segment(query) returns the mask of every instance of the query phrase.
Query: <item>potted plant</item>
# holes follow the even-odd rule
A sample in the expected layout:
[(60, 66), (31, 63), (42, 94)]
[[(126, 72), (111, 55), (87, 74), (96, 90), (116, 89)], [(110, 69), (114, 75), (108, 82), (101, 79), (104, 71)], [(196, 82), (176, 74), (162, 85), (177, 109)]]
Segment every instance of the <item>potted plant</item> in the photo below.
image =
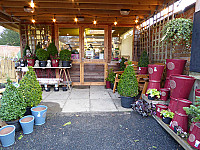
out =
[(156, 98), (160, 98), (160, 91), (157, 91), (157, 89), (151, 89), (147, 90), (146, 94), (148, 94), (148, 99), (151, 100), (155, 100)]
[(23, 98), (24, 96), (26, 106), (26, 110), (27, 110), (25, 115), (31, 115), (31, 110), (30, 112), (31, 107), (36, 106), (41, 102), (42, 98), (42, 89), (38, 81), (37, 82), (37, 78), (35, 72), (32, 67), (28, 67), (29, 71), (27, 71), (25, 75), (24, 75), (22, 79), (19, 83), (20, 85), (18, 89), (23, 93)]
[(138, 63), (138, 74), (148, 74), (148, 70), (149, 58), (146, 51), (143, 51), (141, 57), (140, 55), (140, 59)]
[(136, 79), (134, 68), (132, 66), (132, 62), (129, 61), (128, 64), (130, 65), (126, 67), (128, 68), (125, 68), (124, 72), (121, 77), (118, 84), (118, 93), (120, 94), (121, 98), (121, 103), (122, 107), (127, 108), (131, 108), (131, 104), (134, 102), (135, 98), (138, 94), (138, 86), (137, 77)]
[(13, 125), (7, 125), (1, 128), (0, 129), (0, 137), (1, 143), (3, 147), (7, 147), (13, 145), (15, 141), (15, 126)]
[(56, 47), (54, 42), (52, 42), (52, 44), (51, 42), (47, 48), (47, 52), (48, 52), (50, 57), (52, 61), (52, 66), (54, 67), (58, 67), (59, 65), (59, 60), (57, 47)]
[(115, 74), (113, 70), (113, 68), (108, 69), (110, 70), (106, 70), (108, 71), (108, 75), (106, 79), (105, 78), (106, 82), (106, 88), (112, 88), (112, 90), (114, 85), (115, 79)]
[(61, 58), (57, 55), (53, 56), (51, 55), (50, 57), (52, 62), (52, 66), (55, 67), (59, 67), (59, 60)]
[(31, 56), (27, 56), (27, 60), (28, 66), (32, 66), (33, 67), (35, 63), (36, 55), (34, 54), (29, 55)]
[(0, 114), (0, 118), (8, 124), (11, 125), (15, 125), (16, 129), (15, 131), (17, 131), (21, 130), (21, 127), (19, 123), (19, 119), (22, 118), (26, 110), (26, 105), (25, 100), (23, 97), (23, 96), (22, 92), (15, 87), (10, 79), (7, 79), (7, 82), (6, 89), (3, 94), (1, 101)]
[(48, 56), (49, 58), (49, 55), (47, 51), (41, 48), (37, 50), (36, 55), (40, 62), (40, 67), (46, 67)]
[(71, 51), (67, 50), (69, 49), (63, 49), (65, 50), (61, 50), (60, 53), (60, 60), (62, 60), (62, 63), (63, 67), (70, 67), (71, 65)]
[(162, 110), (160, 113), (161, 116), (163, 116), (162, 119), (164, 123), (169, 124), (170, 124), (170, 123), (174, 116), (174, 113), (172, 112), (170, 112), (166, 110)]

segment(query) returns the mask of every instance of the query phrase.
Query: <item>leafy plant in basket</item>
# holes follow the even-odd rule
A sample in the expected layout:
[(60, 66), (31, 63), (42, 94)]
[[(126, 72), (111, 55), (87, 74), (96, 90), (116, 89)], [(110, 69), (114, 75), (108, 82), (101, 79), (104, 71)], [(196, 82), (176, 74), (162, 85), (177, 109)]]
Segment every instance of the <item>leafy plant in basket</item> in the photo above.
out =
[(172, 112), (170, 112), (166, 110), (162, 110), (160, 113), (161, 116), (163, 116), (162, 119), (164, 123), (169, 124), (170, 124), (170, 123), (174, 116), (174, 113)]
[(52, 40), (52, 44), (51, 42), (47, 48), (47, 52), (48, 52), (50, 56), (54, 56), (58, 55), (58, 52), (57, 47), (56, 47), (54, 42)]
[(157, 91), (157, 89), (150, 89), (148, 90), (147, 90), (146, 94), (148, 94), (148, 98), (152, 100), (156, 98), (156, 97), (159, 98), (160, 98), (160, 91)]

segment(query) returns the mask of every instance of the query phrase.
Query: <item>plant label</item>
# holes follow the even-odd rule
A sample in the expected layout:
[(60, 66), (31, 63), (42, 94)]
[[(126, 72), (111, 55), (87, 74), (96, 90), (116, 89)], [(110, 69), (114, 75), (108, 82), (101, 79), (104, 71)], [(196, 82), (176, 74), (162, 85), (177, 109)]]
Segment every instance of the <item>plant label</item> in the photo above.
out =
[(141, 68), (139, 66), (139, 70), (141, 70)]
[(157, 68), (155, 67), (154, 66), (154, 71), (157, 72)]
[(200, 143), (200, 141), (196, 140), (195, 143), (195, 147), (198, 147)]

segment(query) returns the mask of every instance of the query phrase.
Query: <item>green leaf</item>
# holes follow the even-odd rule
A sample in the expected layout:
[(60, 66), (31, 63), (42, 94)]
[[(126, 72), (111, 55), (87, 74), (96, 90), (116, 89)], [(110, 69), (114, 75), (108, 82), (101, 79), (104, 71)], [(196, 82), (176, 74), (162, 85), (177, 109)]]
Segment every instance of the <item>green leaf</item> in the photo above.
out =
[(23, 135), (20, 135), (18, 138), (18, 140), (21, 140), (23, 137)]
[(71, 125), (71, 122), (68, 122), (63, 125), (63, 126), (70, 125)]

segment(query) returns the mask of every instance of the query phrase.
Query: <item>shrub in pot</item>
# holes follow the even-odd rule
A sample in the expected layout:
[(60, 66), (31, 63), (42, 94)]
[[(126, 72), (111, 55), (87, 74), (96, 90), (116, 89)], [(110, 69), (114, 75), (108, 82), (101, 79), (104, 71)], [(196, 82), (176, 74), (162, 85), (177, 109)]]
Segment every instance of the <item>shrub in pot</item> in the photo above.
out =
[(121, 96), (121, 103), (122, 107), (129, 108), (131, 108), (131, 104), (134, 102), (135, 98), (138, 94), (138, 86), (137, 77), (136, 79), (134, 68), (132, 66), (132, 62), (129, 61), (128, 64), (130, 65), (126, 67), (128, 68), (125, 68), (124, 72), (121, 77), (118, 84), (118, 92)]
[(53, 68), (54, 67), (59, 67), (59, 60), (61, 58), (57, 55), (53, 56), (50, 56)]
[(57, 47), (56, 47), (54, 42), (53, 42), (51, 43), (50, 43), (47, 49), (47, 51), (52, 61), (52, 66), (54, 67), (58, 67), (59, 65), (59, 60)]
[(21, 130), (21, 127), (19, 123), (19, 119), (23, 117), (23, 116), (26, 111), (26, 103), (24, 98), (22, 92), (15, 87), (10, 79), (8, 79), (7, 82), (6, 89), (3, 94), (1, 101), (0, 113), (0, 117), (4, 122), (5, 120), (7, 124), (11, 125), (15, 125), (17, 131)]
[(36, 53), (36, 55), (40, 62), (40, 66), (42, 67), (46, 67), (48, 56), (49, 58), (49, 55), (47, 51), (41, 48), (39, 48)]
[(30, 112), (31, 107), (36, 106), (41, 102), (42, 98), (42, 89), (38, 81), (37, 82), (37, 78), (35, 72), (32, 67), (28, 67), (29, 71), (27, 71), (25, 75), (24, 75), (22, 79), (19, 83), (20, 84), (19, 88), (18, 88), (21, 93), (22, 93), (25, 100), (25, 104), (26, 104), (27, 111), (25, 115), (31, 115), (31, 110)]
[(157, 99), (155, 98), (160, 98), (160, 91), (157, 91), (157, 89), (151, 89), (147, 90), (146, 94), (148, 94), (148, 99), (153, 100)]
[(143, 51), (141, 57), (140, 55), (140, 59), (138, 63), (138, 74), (148, 74), (148, 70), (149, 58), (146, 51)]
[(27, 56), (27, 60), (28, 66), (32, 66), (33, 67), (35, 63), (36, 55), (34, 54), (29, 55), (31, 56)]
[(62, 63), (63, 67), (70, 67), (71, 65), (71, 51), (67, 50), (69, 49), (65, 49), (60, 51), (60, 55), (58, 56), (60, 56), (60, 60), (62, 60)]
[(161, 116), (163, 116), (162, 119), (164, 123), (169, 124), (170, 124), (170, 123), (174, 116), (174, 113), (172, 112), (170, 112), (166, 110), (162, 110), (160, 113)]
[(114, 85), (115, 79), (115, 74), (113, 70), (113, 68), (109, 68), (111, 69), (107, 70), (108, 72), (108, 77), (104, 80), (106, 80), (106, 88), (112, 88), (112, 90)]

